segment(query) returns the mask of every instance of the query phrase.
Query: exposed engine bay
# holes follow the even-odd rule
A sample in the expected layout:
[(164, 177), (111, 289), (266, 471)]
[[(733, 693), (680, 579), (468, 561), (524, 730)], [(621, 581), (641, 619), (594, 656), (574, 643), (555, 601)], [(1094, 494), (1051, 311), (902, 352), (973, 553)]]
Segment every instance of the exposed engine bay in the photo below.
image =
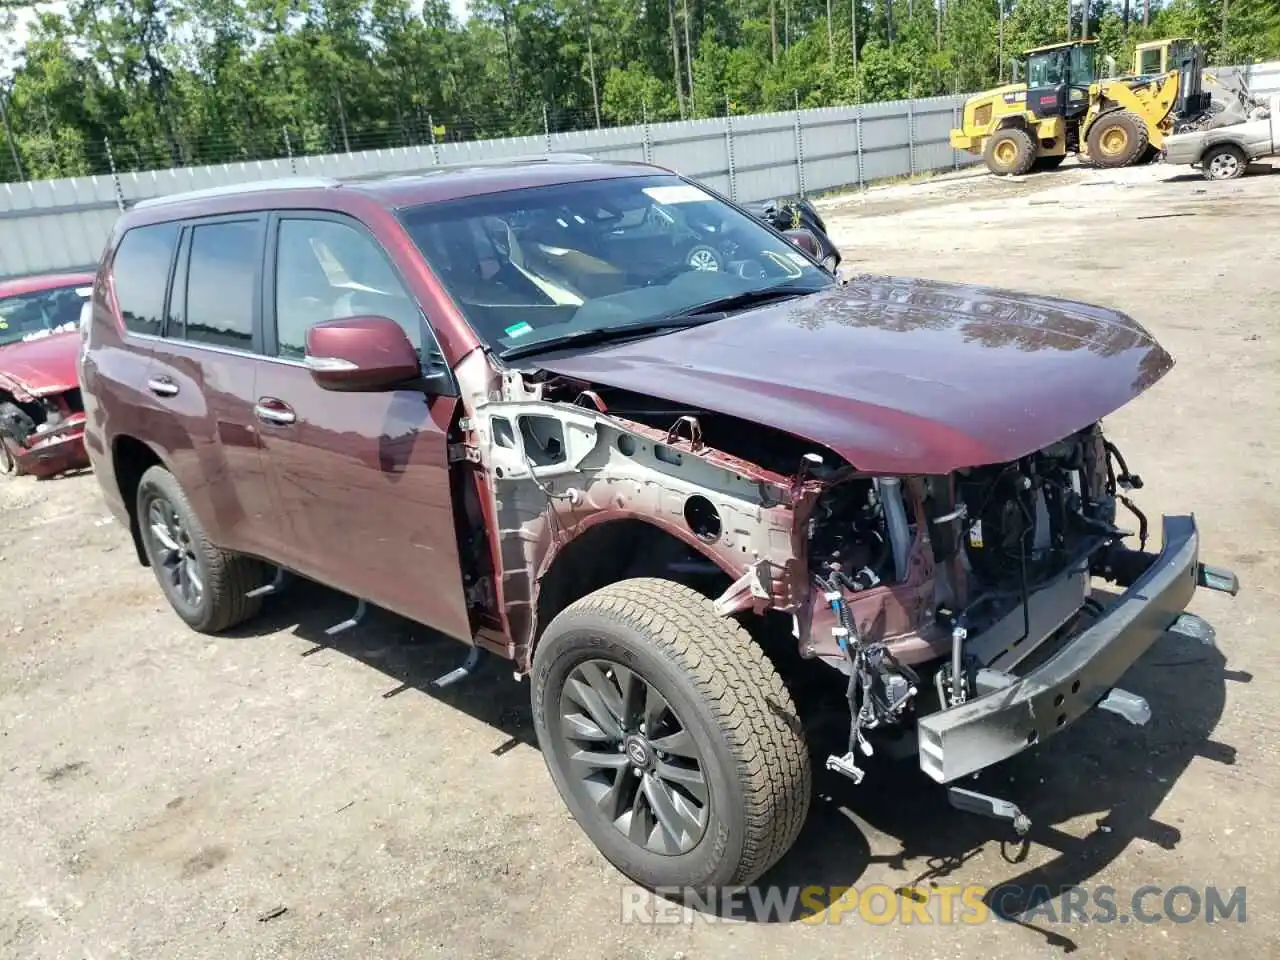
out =
[(0, 400), (0, 435), (8, 438), (20, 446), (28, 446), (34, 437), (55, 430), (71, 415), (82, 410), (78, 389), (66, 395), (49, 395), (24, 401), (12, 400)]
[[(857, 753), (871, 753), (867, 731), (908, 723), (919, 709), (955, 706), (982, 692), (978, 673), (987, 668), (1011, 669), (1063, 634), (1090, 610), (1090, 576), (1111, 574), (1111, 564), (1131, 552), (1112, 550), (1135, 531), (1142, 549), (1148, 540), (1147, 519), (1124, 492), (1142, 486), (1097, 424), (1017, 461), (960, 470), (945, 478), (838, 478), (824, 491), (809, 521), (809, 567), (817, 598), (808, 641), (815, 652), (849, 676), (848, 696), (852, 719), (847, 763)], [(1117, 504), (1131, 512), (1137, 531), (1116, 527)]]

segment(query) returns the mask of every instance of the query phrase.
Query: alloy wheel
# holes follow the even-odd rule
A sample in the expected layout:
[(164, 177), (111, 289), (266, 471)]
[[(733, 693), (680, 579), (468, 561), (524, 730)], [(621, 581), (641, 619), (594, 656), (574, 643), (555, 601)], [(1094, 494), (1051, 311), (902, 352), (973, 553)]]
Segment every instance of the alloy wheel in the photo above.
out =
[(718, 271), (720, 267), (719, 260), (714, 251), (706, 247), (697, 247), (688, 256), (688, 265), (696, 271)]
[(689, 731), (663, 695), (635, 671), (611, 661), (592, 658), (572, 668), (560, 695), (558, 724), (553, 727), (568, 762), (568, 784), (587, 808), (596, 812), (635, 845), (651, 853), (670, 856), (687, 853), (700, 842), (709, 820), (710, 796), (703, 759)]
[(199, 606), (203, 597), (204, 583), (192, 538), (178, 513), (167, 499), (157, 496), (148, 507), (148, 526), (158, 557), (159, 571), (166, 580), (169, 587), (187, 604), (194, 608)]
[(1231, 153), (1219, 153), (1212, 158), (1210, 165), (1210, 171), (1212, 179), (1231, 179), (1236, 173), (1239, 166), (1238, 158)]

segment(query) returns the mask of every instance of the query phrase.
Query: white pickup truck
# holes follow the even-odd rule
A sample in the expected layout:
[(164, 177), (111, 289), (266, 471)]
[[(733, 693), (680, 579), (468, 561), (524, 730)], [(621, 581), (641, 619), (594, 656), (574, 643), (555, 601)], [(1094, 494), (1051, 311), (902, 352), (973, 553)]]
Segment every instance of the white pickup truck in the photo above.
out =
[(1179, 165), (1186, 164), (1199, 167), (1207, 180), (1233, 179), (1242, 176), (1251, 161), (1280, 153), (1280, 94), (1270, 96), (1269, 106), (1257, 112), (1268, 114), (1259, 118), (1212, 128), (1171, 135), (1165, 141), (1163, 162)]

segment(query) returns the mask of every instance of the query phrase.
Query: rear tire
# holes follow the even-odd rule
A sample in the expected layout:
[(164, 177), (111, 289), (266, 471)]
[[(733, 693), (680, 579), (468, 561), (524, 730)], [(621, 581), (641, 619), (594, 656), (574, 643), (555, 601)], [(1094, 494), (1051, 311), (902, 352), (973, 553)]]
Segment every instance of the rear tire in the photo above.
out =
[(1149, 135), (1145, 124), (1141, 118), (1133, 112), (1120, 110), (1100, 116), (1089, 129), (1087, 139), (1090, 161), (1095, 168), (1112, 169), (1133, 165), (1145, 154), (1149, 145)]
[(242, 623), (258, 613), (264, 599), (252, 598), (245, 594), (266, 582), (267, 567), (258, 560), (220, 549), (210, 542), (177, 479), (162, 466), (151, 466), (140, 478), (136, 498), (137, 519), (145, 553), (161, 588), (174, 611), (193, 629), (202, 633), (215, 634)]
[(1007, 128), (998, 131), (988, 137), (983, 150), (984, 160), (989, 171), (997, 176), (1023, 176), (1030, 171), (1035, 161), (1036, 147), (1034, 141), (1026, 131), (1019, 128)]
[(1230, 144), (1221, 144), (1207, 150), (1201, 161), (1202, 174), (1205, 179), (1214, 181), (1236, 179), (1244, 175), (1248, 165), (1248, 158), (1240, 148)]
[(532, 693), (534, 725), (548, 770), (567, 807), (596, 847), (623, 874), (643, 886), (693, 889), (751, 883), (780, 859), (795, 842), (807, 815), (812, 784), (810, 759), (794, 703), (776, 670), (740, 624), (717, 615), (710, 600), (690, 588), (663, 579), (624, 580), (596, 591), (564, 609), (547, 627), (534, 655)]

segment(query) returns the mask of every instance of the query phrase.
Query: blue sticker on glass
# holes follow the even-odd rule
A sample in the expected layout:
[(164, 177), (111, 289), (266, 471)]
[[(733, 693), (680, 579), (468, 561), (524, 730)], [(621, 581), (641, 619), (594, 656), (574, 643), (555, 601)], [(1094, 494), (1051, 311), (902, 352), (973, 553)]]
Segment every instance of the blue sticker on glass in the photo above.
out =
[(514, 339), (533, 331), (533, 329), (530, 324), (522, 321), (504, 329), (504, 333), (509, 337)]

